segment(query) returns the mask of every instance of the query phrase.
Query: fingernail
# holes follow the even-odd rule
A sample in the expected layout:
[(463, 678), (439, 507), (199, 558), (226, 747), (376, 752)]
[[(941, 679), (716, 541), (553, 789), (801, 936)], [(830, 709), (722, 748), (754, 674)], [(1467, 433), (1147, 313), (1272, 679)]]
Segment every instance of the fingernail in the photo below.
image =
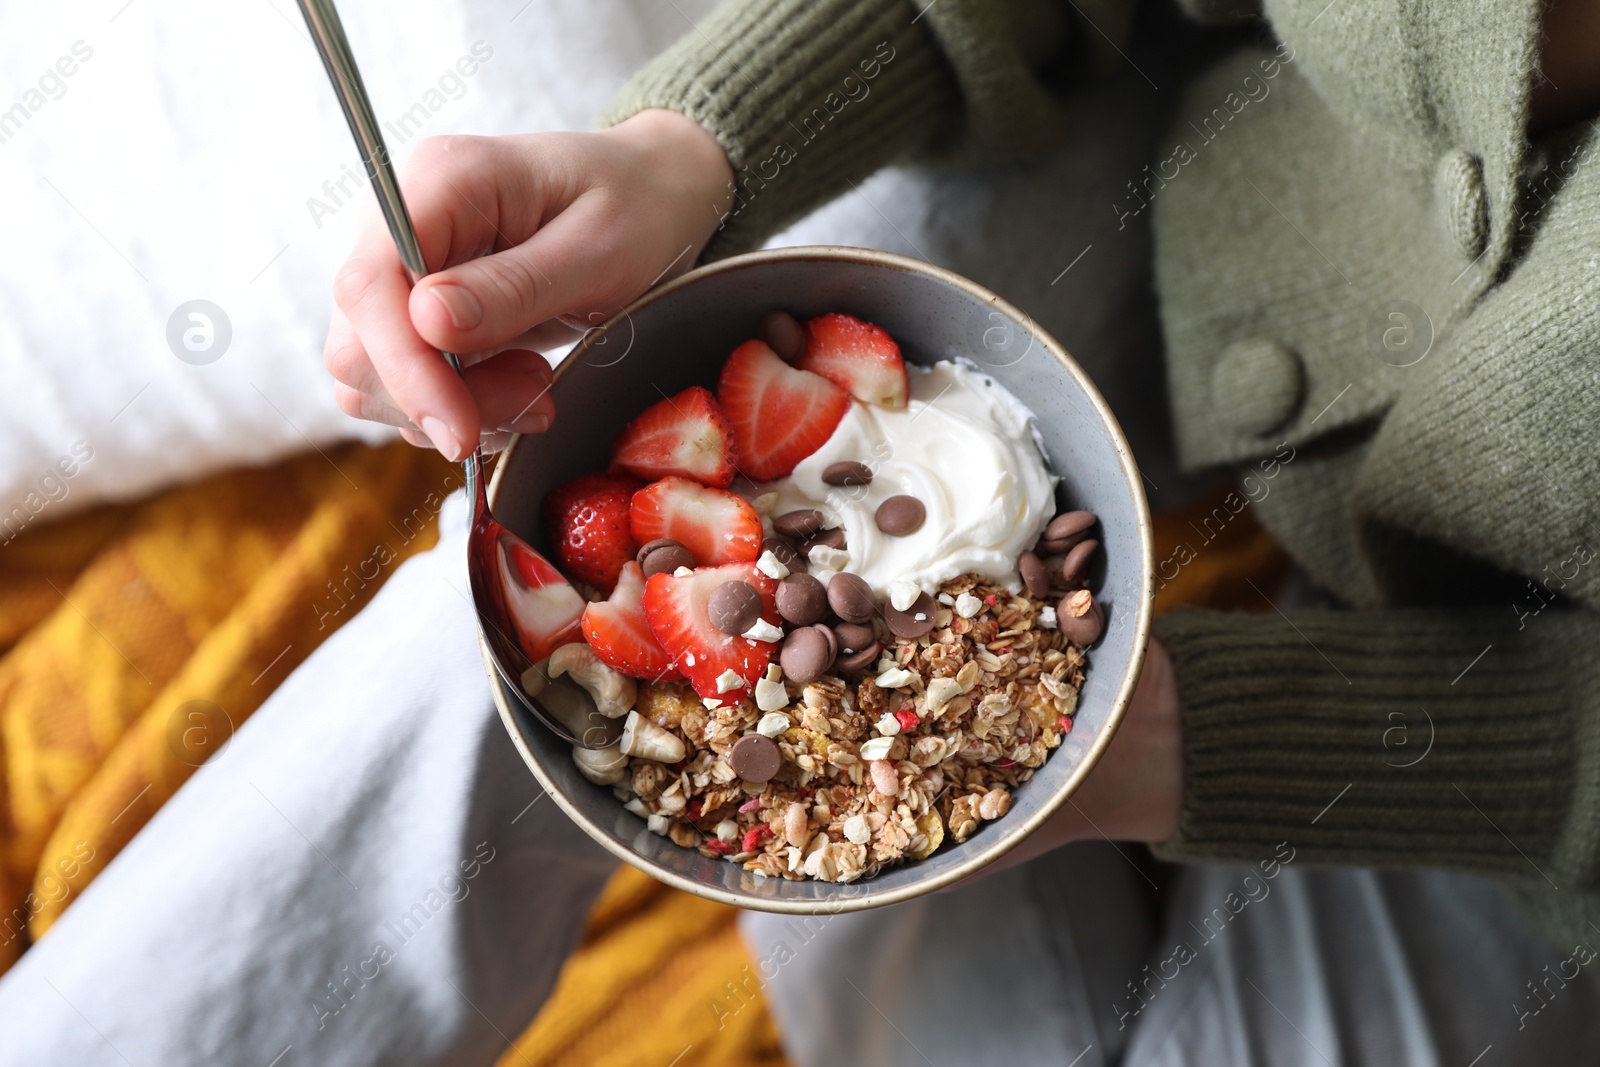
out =
[(437, 417), (425, 415), (418, 420), (419, 426), (443, 456), (451, 460), (459, 460), (465, 454), (462, 445), (445, 423)]
[(445, 309), (455, 329), (463, 331), (470, 330), (477, 327), (483, 319), (483, 310), (481, 304), (471, 291), (461, 286), (452, 284), (438, 284), (428, 290)]
[(542, 413), (528, 412), (517, 417), (501, 425), (498, 429), (515, 433), (536, 434), (545, 432), (549, 428), (550, 420), (548, 416)]

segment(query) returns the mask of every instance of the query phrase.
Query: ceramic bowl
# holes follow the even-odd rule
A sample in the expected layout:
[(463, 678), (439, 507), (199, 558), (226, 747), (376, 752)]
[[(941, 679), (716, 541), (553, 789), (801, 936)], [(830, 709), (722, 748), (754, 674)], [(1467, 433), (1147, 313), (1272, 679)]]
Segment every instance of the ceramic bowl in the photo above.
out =
[(833, 913), (897, 903), (967, 878), (1005, 854), (1046, 821), (1085, 779), (1112, 736), (1132, 694), (1147, 644), (1152, 596), (1151, 528), (1139, 473), (1112, 413), (1082, 368), (1021, 311), (976, 284), (924, 262), (875, 251), (832, 247), (801, 247), (751, 253), (701, 267), (651, 291), (587, 336), (557, 367), (553, 389), (558, 415), (551, 433), (516, 438), (500, 458), (489, 492), (496, 517), (545, 552), (538, 505), (549, 489), (582, 472), (606, 468), (611, 440), (637, 412), (694, 384), (714, 387), (722, 363), (735, 346), (754, 335), (759, 316), (777, 307), (803, 318), (830, 311), (848, 313), (880, 325), (898, 341), (906, 360), (921, 363), (965, 356), (1033, 409), (1051, 468), (1059, 475), (1058, 507), (1090, 509), (1100, 517), (1104, 550), (1093, 583), (1106, 612), (1106, 631), (1093, 649), (1072, 732), (1030, 781), (1015, 792), (1010, 812), (957, 845), (949, 841), (931, 856), (849, 884), (761, 878), (726, 860), (710, 859), (647, 830), (643, 819), (624, 810), (609, 788), (591, 784), (576, 771), (569, 746), (532, 719), (489, 672), (496, 703), (513, 743), (547, 792), (595, 840), (627, 862), (685, 891), (740, 907), (786, 913)]

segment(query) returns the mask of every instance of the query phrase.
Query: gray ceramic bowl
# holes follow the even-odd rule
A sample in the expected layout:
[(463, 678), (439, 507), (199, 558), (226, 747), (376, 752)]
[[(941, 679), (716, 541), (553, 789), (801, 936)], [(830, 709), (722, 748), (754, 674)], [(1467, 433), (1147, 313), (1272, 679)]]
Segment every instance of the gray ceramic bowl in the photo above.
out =
[(722, 363), (733, 347), (751, 337), (762, 313), (780, 307), (803, 318), (830, 311), (850, 313), (880, 325), (898, 341), (907, 360), (922, 363), (967, 356), (1033, 409), (1053, 469), (1060, 477), (1059, 506), (1093, 510), (1101, 519), (1105, 549), (1096, 587), (1107, 611), (1106, 631), (1092, 651), (1073, 731), (1032, 779), (1016, 792), (1010, 812), (958, 845), (949, 842), (932, 856), (851, 884), (759, 878), (724, 860), (708, 859), (647, 830), (643, 819), (625, 811), (610, 791), (580, 777), (567, 745), (528, 716), (488, 670), (500, 714), (523, 759), (553, 799), (591, 836), (621, 859), (682, 890), (740, 907), (788, 913), (830, 913), (898, 903), (966, 878), (1006, 853), (1047, 820), (1083, 780), (1111, 738), (1132, 693), (1146, 649), (1152, 596), (1151, 530), (1141, 479), (1119, 427), (1090, 379), (1054, 340), (1035, 328), (1024, 313), (964, 278), (919, 261), (869, 250), (814, 246), (753, 253), (704, 266), (648, 293), (585, 339), (557, 368), (553, 390), (559, 416), (552, 433), (516, 438), (500, 459), (489, 491), (495, 516), (543, 551), (539, 503), (549, 489), (578, 474), (607, 466), (611, 440), (636, 412), (695, 383), (713, 387)]

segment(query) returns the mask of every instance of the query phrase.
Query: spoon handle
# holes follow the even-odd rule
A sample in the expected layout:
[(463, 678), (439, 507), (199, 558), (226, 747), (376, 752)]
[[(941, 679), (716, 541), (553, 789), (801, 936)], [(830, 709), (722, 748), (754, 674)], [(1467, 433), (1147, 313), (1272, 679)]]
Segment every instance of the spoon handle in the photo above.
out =
[[(300, 8), (356, 142), (373, 189), (401, 259), (413, 283), (429, 273), (387, 149), (333, 0), (297, 0)], [(465, 461), (468, 494), (481, 507), (484, 503), (481, 453), (475, 450)], [(459, 375), (462, 369), (458, 356), (447, 351), (440, 354)]]

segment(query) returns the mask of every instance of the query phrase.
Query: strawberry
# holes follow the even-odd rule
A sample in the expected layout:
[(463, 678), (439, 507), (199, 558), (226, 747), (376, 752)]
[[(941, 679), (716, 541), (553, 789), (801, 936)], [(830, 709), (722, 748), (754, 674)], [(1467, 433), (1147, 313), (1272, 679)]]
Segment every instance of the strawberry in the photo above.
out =
[[(774, 625), (780, 625), (775, 602), (776, 583), (747, 561), (699, 568), (681, 578), (669, 573), (656, 573), (647, 580), (643, 600), (645, 614), (652, 633), (673, 658), (673, 662), (702, 698), (721, 700), (726, 705), (736, 704), (746, 696), (765, 671), (778, 645), (724, 633), (711, 622), (708, 607), (712, 592), (728, 581), (744, 581), (756, 588), (763, 600), (762, 617)], [(739, 679), (739, 684), (725, 693), (718, 691), (718, 679), (730, 669)]]
[(716, 393), (731, 426), (742, 472), (754, 481), (769, 481), (790, 474), (796, 465), (823, 445), (849, 409), (850, 399), (844, 391), (824, 378), (786, 364), (763, 341), (750, 340), (736, 348), (722, 369)]
[(636, 678), (654, 681), (676, 676), (671, 658), (655, 638), (644, 613), (643, 600), (645, 577), (639, 564), (630, 560), (622, 568), (615, 588), (608, 601), (588, 604), (581, 615), (582, 634), (598, 657), (612, 669)]
[(624, 564), (634, 558), (637, 548), (630, 534), (629, 510), (631, 498), (640, 483), (625, 475), (592, 473), (579, 476), (552, 490), (543, 501), (544, 520), (557, 560), (567, 573), (608, 593), (614, 586)]
[(523, 650), (535, 664), (546, 658), (558, 647), (578, 639), (579, 620), (585, 609), (583, 598), (553, 565), (533, 550), (501, 538), (495, 545), (496, 565), (500, 568), (507, 606)]
[(728, 486), (736, 473), (732, 429), (713, 395), (703, 387), (693, 386), (646, 409), (625, 427), (612, 446), (612, 467), (651, 480), (677, 474), (719, 488)]
[(633, 538), (641, 545), (662, 537), (682, 543), (700, 566), (758, 559), (762, 550), (763, 532), (759, 515), (743, 498), (725, 490), (708, 487), (682, 477), (666, 477), (634, 493), (631, 505), (631, 526)]
[(906, 408), (908, 399), (908, 380), (899, 347), (889, 335), (879, 327), (845, 314), (831, 313), (811, 319), (806, 325), (807, 343), (797, 366), (826, 378), (859, 400), (893, 409)]

